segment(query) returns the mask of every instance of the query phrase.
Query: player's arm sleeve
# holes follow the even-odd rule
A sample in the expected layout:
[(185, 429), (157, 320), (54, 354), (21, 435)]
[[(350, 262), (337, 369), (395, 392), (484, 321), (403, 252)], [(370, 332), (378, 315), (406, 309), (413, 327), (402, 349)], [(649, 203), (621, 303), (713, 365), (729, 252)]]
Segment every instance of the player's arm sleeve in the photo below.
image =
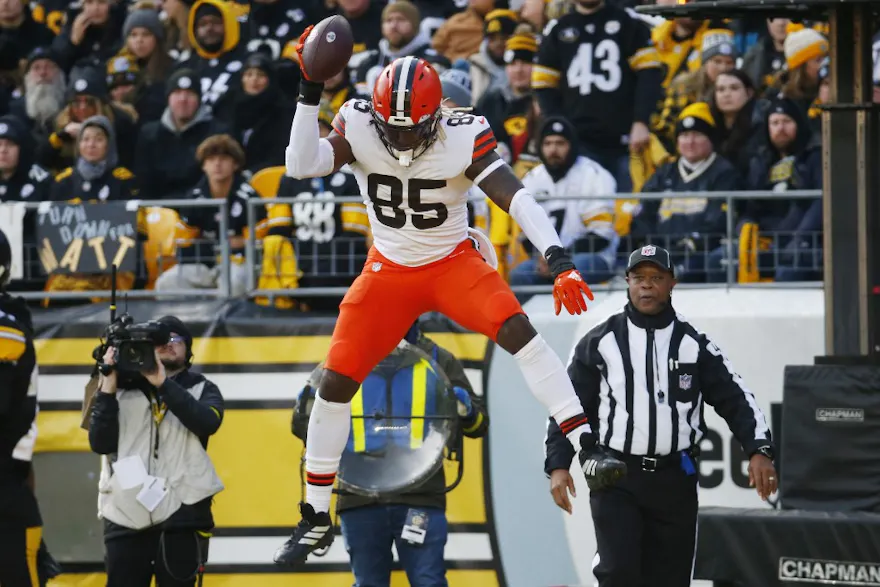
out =
[(323, 177), (333, 172), (334, 168), (334, 149), (330, 141), (325, 138), (320, 138), (318, 122), (318, 116), (319, 106), (310, 104), (298, 103), (290, 132), (290, 140), (285, 152), (286, 172), (288, 176), (296, 178)]
[(561, 113), (562, 103), (560, 88), (564, 81), (562, 77), (562, 65), (558, 47), (558, 40), (555, 31), (558, 21), (552, 20), (545, 28), (542, 40), (532, 68), (531, 84), (544, 117)]
[[(602, 379), (600, 367), (602, 360), (598, 347), (605, 330), (598, 326), (580, 340), (572, 352), (567, 369), (568, 373), (588, 420), (588, 425), (593, 432), (599, 432), (596, 427), (599, 397)], [(559, 428), (556, 422), (550, 417), (545, 441), (545, 472), (548, 476), (555, 469), (568, 469), (575, 454), (574, 448)]]
[[(507, 212), (516, 221), (531, 243), (543, 254), (552, 246), (562, 246), (558, 235), (546, 211), (539, 205), (510, 168), (493, 149), (474, 161), (465, 173), (494, 203)], [(490, 139), (485, 138), (487, 132), (492, 133), (487, 124), (485, 129), (476, 136), (474, 149), (475, 155), (487, 141), (495, 143), (494, 136)]]
[(665, 76), (664, 67), (656, 48), (652, 42), (650, 28), (644, 23), (637, 21), (633, 23), (635, 29), (633, 34), (631, 52), (628, 63), (636, 78), (635, 101), (633, 116), (633, 121), (649, 124), (651, 116), (655, 111), (659, 102), (663, 97), (663, 83)]

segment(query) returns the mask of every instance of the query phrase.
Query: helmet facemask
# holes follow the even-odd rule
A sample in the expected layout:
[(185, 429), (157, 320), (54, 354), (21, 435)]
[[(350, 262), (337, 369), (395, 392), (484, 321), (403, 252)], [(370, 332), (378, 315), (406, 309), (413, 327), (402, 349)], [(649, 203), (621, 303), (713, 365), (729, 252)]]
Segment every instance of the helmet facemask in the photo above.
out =
[(390, 125), (371, 105), (373, 120), (380, 139), (391, 156), (400, 160), (402, 165), (407, 166), (415, 159), (425, 153), (433, 144), (437, 138), (437, 129), (440, 118), (440, 109), (424, 120), (414, 125), (406, 126)]

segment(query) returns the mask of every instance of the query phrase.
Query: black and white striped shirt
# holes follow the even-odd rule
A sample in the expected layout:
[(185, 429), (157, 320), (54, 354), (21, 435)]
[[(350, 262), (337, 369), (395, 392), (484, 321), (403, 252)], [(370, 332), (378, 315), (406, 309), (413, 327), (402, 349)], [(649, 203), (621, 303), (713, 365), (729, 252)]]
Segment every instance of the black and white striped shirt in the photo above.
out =
[[(706, 430), (703, 414), (704, 403), (709, 404), (727, 423), (747, 454), (752, 454), (759, 447), (771, 444), (767, 422), (754, 397), (718, 346), (670, 307), (657, 316), (643, 315), (629, 303), (625, 309), (594, 328), (578, 343), (572, 354), (568, 370), (599, 444), (625, 454), (651, 456), (661, 456), (698, 446)], [(550, 420), (547, 439), (547, 468), (569, 468), (573, 455), (571, 445), (561, 434), (555, 422)]]

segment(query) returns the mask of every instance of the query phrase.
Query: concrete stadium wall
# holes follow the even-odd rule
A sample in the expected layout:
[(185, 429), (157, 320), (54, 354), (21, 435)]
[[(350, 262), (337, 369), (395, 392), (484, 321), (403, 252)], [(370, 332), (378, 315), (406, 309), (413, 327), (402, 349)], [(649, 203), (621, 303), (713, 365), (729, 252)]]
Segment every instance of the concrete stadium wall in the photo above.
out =
[[(543, 474), (543, 440), (546, 428), (546, 411), (530, 394), (514, 361), (507, 353), (495, 352), (489, 368), (488, 391), (491, 426), (489, 437), (489, 464), (492, 504), (499, 555), (508, 587), (529, 587), (559, 585), (593, 585), (592, 563), (595, 552), (595, 540), (589, 508), (589, 491), (576, 463), (572, 470), (577, 492), (571, 517), (557, 508), (549, 495), (549, 482)], [(730, 289), (677, 290), (673, 296), (675, 308), (720, 346), (755, 395), (769, 421), (771, 404), (782, 401), (783, 367), (788, 364), (812, 364), (815, 356), (824, 354), (824, 298), (822, 290)], [(768, 507), (747, 484), (746, 461), (723, 420), (707, 407), (706, 421), (709, 432), (702, 445), (700, 503), (705, 506)], [(568, 357), (577, 341), (599, 322), (622, 309), (626, 302), (625, 291), (599, 295), (587, 313), (581, 316), (553, 315), (550, 296), (533, 297), (525, 307), (537, 328), (561, 357)]]

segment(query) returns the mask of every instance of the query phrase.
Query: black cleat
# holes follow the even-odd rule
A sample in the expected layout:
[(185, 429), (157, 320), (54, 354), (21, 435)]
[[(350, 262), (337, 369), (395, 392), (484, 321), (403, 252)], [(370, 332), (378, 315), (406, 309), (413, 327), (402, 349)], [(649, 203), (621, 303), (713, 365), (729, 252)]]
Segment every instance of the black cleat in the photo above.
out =
[(329, 513), (325, 512), (316, 513), (312, 505), (305, 503), (300, 503), (300, 510), (302, 519), (291, 536), (274, 554), (274, 562), (279, 565), (292, 566), (302, 564), (312, 552), (328, 547), (332, 544), (334, 537), (333, 528)]
[(590, 490), (599, 490), (612, 486), (625, 476), (627, 472), (627, 467), (625, 463), (607, 453), (596, 444), (595, 436), (586, 432), (580, 439), (581, 449), (578, 454), (581, 467), (589, 486)]

